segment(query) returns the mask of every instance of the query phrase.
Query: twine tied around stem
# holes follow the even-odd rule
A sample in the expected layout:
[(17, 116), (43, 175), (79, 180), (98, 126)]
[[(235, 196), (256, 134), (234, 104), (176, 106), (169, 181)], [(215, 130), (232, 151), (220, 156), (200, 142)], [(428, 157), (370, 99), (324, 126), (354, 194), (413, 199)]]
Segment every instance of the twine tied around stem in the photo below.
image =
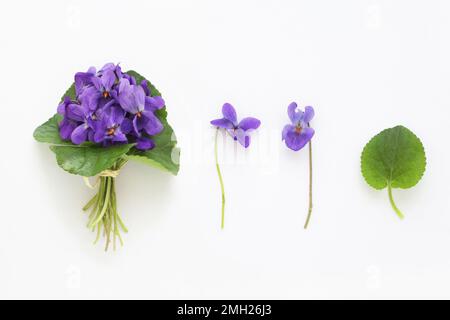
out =
[(95, 189), (95, 188), (99, 182), (101, 177), (107, 177), (116, 178), (119, 176), (120, 170), (112, 170), (108, 169), (103, 171), (99, 174), (97, 175), (97, 179), (94, 185), (91, 184), (89, 178), (90, 177), (83, 177), (84, 182), (87, 187), (91, 189)]

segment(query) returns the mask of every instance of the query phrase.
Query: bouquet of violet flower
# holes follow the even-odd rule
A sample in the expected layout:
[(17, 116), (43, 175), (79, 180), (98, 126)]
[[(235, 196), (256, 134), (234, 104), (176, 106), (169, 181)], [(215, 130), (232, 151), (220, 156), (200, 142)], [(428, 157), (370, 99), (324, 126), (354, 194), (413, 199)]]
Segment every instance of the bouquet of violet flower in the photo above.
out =
[(169, 172), (176, 175), (179, 169), (179, 151), (173, 130), (166, 120), (167, 114), (164, 101), (159, 92), (149, 81), (134, 71), (121, 72), (121, 66), (110, 63), (98, 71), (92, 67), (86, 72), (76, 73), (74, 82), (63, 96), (55, 115), (49, 120), (35, 130), (34, 137), (37, 141), (51, 144), (50, 148), (55, 154), (58, 165), (69, 173), (82, 176), (89, 187), (94, 188), (89, 181), (89, 177), (97, 176), (98, 191), (82, 210), (90, 212), (88, 227), (97, 233), (95, 243), (103, 233), (106, 240), (106, 251), (112, 241), (115, 250), (117, 237), (122, 245), (121, 231), (128, 232), (117, 209), (115, 186), (115, 179), (124, 165), (130, 160), (135, 160)]

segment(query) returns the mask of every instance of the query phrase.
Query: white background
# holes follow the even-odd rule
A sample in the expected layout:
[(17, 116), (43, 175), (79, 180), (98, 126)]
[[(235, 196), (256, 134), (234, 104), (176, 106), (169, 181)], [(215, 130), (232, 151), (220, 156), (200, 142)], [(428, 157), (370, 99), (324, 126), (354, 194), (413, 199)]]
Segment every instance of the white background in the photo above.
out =
[[(450, 1), (373, 0), (311, 1), (228, 0), (224, 1), (17, 1), (0, 3), (1, 120), (0, 298), (346, 298), (450, 298), (450, 154), (449, 150), (450, 82)], [(177, 177), (131, 162), (118, 179), (119, 208), (130, 231), (125, 237), (125, 247), (105, 254), (101, 245), (93, 246), (94, 235), (86, 228), (87, 218), (80, 209), (92, 194), (80, 178), (61, 171), (48, 147), (32, 140), (33, 129), (53, 115), (60, 97), (72, 81), (73, 74), (93, 66), (100, 67), (107, 62), (121, 62), (124, 69), (136, 69), (157, 85), (167, 101), (170, 122), (177, 134), (182, 151), (181, 170)], [(365, 184), (360, 173), (359, 157), (364, 144), (380, 130), (399, 124), (409, 127), (423, 140), (428, 158), (427, 171), (420, 184), (409, 190), (394, 190), (394, 197), (407, 218), (401, 222), (390, 208), (386, 191), (375, 191)], [(208, 121), (220, 116), (220, 107), (227, 101), (235, 105), (240, 117), (253, 115), (263, 122), (247, 151), (228, 140), (219, 146), (227, 196), (226, 229), (220, 232), (220, 191), (213, 161), (214, 132)], [(306, 149), (295, 154), (281, 143), (281, 128), (287, 123), (286, 106), (292, 101), (316, 107), (314, 145), (314, 209), (309, 231), (302, 228), (307, 210), (308, 166)]]

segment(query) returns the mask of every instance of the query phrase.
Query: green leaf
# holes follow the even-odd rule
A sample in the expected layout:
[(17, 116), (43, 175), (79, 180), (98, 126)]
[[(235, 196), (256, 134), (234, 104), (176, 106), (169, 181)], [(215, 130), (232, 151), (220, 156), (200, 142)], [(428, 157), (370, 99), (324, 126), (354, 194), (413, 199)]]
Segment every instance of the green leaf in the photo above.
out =
[[(129, 151), (127, 155), (128, 159), (137, 161), (151, 166), (156, 168), (165, 170), (177, 176), (179, 169), (179, 163), (180, 151), (176, 146), (177, 142), (176, 137), (172, 128), (167, 121), (167, 115), (166, 106), (164, 108), (155, 112), (155, 114), (163, 124), (164, 130), (159, 134), (150, 138), (155, 142), (155, 148), (144, 152), (134, 148)], [(135, 71), (129, 71), (126, 73), (136, 78), (137, 83), (141, 83), (141, 81), (146, 79)], [(161, 96), (160, 92), (147, 80), (152, 96)]]
[(125, 145), (117, 145), (105, 148), (101, 146), (88, 145), (74, 146), (76, 145), (66, 146), (51, 146), (50, 148), (56, 155), (58, 165), (66, 171), (70, 173), (88, 177), (94, 176), (112, 167), (118, 159), (125, 155), (134, 145), (132, 144), (127, 144)]
[(62, 119), (62, 115), (56, 114), (54, 116), (35, 130), (33, 135), (35, 139), (39, 142), (48, 143), (58, 145), (69, 145), (72, 143), (62, 140), (59, 133), (59, 123)]
[(402, 126), (396, 126), (396, 127), (384, 130), (370, 140), (368, 144), (364, 147), (361, 157), (361, 168), (362, 174), (366, 182), (375, 189), (380, 190), (387, 187), (390, 201), (394, 210), (401, 219), (403, 215), (395, 204), (392, 195), (392, 188), (399, 188), (406, 189), (415, 186), (420, 180), (425, 172), (426, 162), (426, 158), (424, 148), (419, 138), (412, 132), (408, 129)]

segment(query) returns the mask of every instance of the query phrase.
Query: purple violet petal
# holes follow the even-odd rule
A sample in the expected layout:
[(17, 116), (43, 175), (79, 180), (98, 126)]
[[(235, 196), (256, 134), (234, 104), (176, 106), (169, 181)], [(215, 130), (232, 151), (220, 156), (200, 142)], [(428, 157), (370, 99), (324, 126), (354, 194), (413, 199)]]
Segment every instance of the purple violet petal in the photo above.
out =
[(118, 106), (115, 106), (111, 107), (111, 118), (113, 125), (120, 125), (124, 119), (124, 114), (123, 110), (119, 107)]
[(163, 98), (159, 96), (152, 97), (146, 96), (145, 99), (145, 110), (151, 111), (153, 112), (157, 110), (161, 109), (165, 106), (165, 102)]
[(149, 138), (145, 137), (140, 137), (142, 138), (138, 138), (136, 148), (143, 151), (149, 150), (154, 148), (155, 147), (155, 143)]
[(59, 125), (60, 131), (59, 129), (60, 135), (60, 137), (64, 140), (69, 140), (71, 136), (72, 133), (78, 125), (77, 122), (67, 119), (63, 119)]
[(151, 94), (150, 89), (148, 83), (148, 81), (144, 79), (145, 80), (142, 80), (140, 85), (141, 85), (144, 90), (144, 91), (146, 95), (146, 96), (150, 96)]
[(305, 124), (308, 124), (313, 118), (315, 114), (313, 107), (309, 106), (306, 106), (305, 109), (305, 111), (303, 115), (302, 120)]
[(163, 130), (163, 126), (159, 119), (151, 112), (149, 111), (144, 111), (142, 112), (142, 116), (144, 119), (144, 124), (143, 128), (146, 132), (146, 133), (150, 135), (154, 135), (158, 134)]
[(137, 137), (140, 137), (141, 135), (140, 131), (140, 127), (138, 121), (140, 122), (140, 120), (137, 115), (135, 116), (134, 117), (132, 122), (133, 126), (134, 132)]
[(113, 137), (112, 136), (112, 141), (117, 142), (127, 142), (128, 140), (126, 136), (120, 129), (116, 129), (116, 131)]
[(243, 118), (239, 123), (239, 128), (240, 128), (245, 131), (252, 129), (255, 130), (259, 127), (261, 123), (260, 120), (257, 119), (252, 117), (245, 117), (247, 118)]
[(233, 124), (230, 120), (223, 118), (221, 119), (217, 119), (213, 120), (210, 122), (213, 126), (226, 129), (231, 129), (235, 126)]
[(250, 137), (245, 131), (241, 129), (237, 129), (236, 131), (235, 129), (235, 140), (237, 140), (240, 144), (246, 148), (248, 148), (250, 144)]
[(71, 137), (72, 144), (73, 143), (77, 145), (81, 144), (87, 140), (88, 136), (88, 131), (89, 127), (85, 124), (84, 123), (80, 125), (72, 132)]
[(286, 146), (292, 150), (297, 151), (303, 148), (312, 138), (314, 134), (314, 129), (308, 127), (302, 129), (301, 133), (297, 133), (295, 130), (287, 132), (285, 139)]
[(133, 129), (133, 124), (131, 120), (127, 118), (124, 118), (122, 122), (120, 127), (122, 132), (126, 134), (129, 134)]
[(291, 123), (296, 124), (296, 121), (297, 123), (299, 117), (298, 112), (302, 112), (301, 111), (297, 111), (297, 103), (295, 102), (291, 102), (293, 103), (289, 104), (287, 111), (289, 117), (291, 121)]
[(288, 132), (295, 131), (295, 126), (293, 125), (287, 124), (289, 125), (285, 125), (284, 129), (283, 127), (282, 136), (282, 140), (285, 140)]
[(234, 108), (231, 104), (227, 103), (225, 103), (222, 108), (222, 113), (224, 117), (233, 123), (233, 125), (237, 126), (237, 116), (236, 112)]
[(110, 91), (115, 82), (116, 78), (114, 71), (110, 69), (108, 69), (102, 74), (101, 81), (102, 85), (102, 89), (108, 92)]

